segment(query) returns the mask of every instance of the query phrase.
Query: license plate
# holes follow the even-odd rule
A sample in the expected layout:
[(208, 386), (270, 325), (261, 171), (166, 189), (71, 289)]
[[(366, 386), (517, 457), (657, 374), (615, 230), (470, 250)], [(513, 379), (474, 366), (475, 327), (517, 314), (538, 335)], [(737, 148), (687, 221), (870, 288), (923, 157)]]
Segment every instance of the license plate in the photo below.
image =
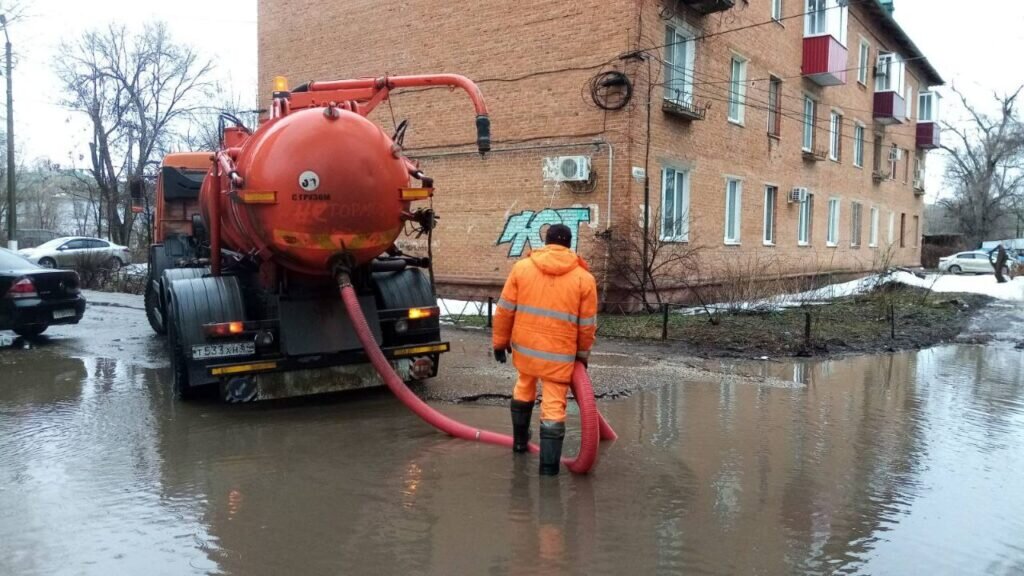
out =
[(52, 315), (54, 319), (61, 319), (66, 318), (73, 317), (77, 314), (74, 309), (60, 309), (52, 311)]
[(192, 346), (192, 355), (193, 359), (202, 359), (241, 356), (255, 355), (255, 342), (233, 342), (231, 343), (223, 343), (199, 345)]

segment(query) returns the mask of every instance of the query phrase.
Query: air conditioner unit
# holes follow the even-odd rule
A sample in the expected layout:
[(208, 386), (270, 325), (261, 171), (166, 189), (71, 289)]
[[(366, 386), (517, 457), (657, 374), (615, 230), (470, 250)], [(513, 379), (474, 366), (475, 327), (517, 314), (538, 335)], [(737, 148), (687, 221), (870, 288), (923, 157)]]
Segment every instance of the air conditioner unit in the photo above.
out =
[(586, 156), (561, 156), (557, 157), (545, 157), (542, 170), (544, 180), (560, 182), (574, 182), (589, 181), (591, 172), (590, 157)]
[(807, 187), (794, 187), (791, 191), (789, 197), (789, 203), (803, 203), (807, 202), (809, 193)]

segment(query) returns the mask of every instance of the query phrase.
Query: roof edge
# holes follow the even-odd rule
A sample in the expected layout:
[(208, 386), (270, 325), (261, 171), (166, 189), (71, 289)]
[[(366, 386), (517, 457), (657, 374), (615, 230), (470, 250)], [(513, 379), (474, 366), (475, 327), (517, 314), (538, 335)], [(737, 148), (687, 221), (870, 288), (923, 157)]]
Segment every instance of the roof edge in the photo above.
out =
[(894, 39), (896, 43), (900, 45), (903, 55), (915, 59), (908, 63), (924, 72), (925, 84), (930, 87), (944, 85), (945, 81), (939, 73), (886, 8), (882, 6), (879, 0), (867, 0), (857, 4), (881, 25), (883, 31)]

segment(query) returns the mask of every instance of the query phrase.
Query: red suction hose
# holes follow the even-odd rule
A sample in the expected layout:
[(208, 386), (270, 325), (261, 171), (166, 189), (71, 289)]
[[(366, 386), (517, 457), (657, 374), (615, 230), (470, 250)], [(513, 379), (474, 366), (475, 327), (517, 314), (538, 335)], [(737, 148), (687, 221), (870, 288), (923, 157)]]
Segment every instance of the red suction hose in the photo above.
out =
[[(429, 406), (411, 391), (396, 373), (378, 346), (363, 314), (353, 287), (349, 284), (341, 284), (341, 295), (355, 331), (371, 362), (388, 388), (395, 394), (397, 398), (423, 420), (451, 436), (467, 440), (484, 442), (510, 448), (514, 442), (512, 436), (474, 428), (451, 419)], [(583, 365), (577, 361), (573, 374), (572, 389), (580, 410), (581, 428), (581, 448), (576, 458), (563, 458), (563, 462), (573, 473), (585, 474), (596, 464), (599, 440), (614, 440), (617, 436), (597, 410), (591, 383)], [(539, 448), (534, 444), (530, 444), (530, 452), (538, 452)]]

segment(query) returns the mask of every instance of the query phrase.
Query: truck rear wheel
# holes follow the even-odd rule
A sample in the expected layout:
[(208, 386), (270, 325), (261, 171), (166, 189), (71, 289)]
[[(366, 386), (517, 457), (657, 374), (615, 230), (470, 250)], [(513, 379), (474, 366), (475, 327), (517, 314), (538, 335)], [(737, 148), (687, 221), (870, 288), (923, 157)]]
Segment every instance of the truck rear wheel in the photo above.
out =
[(171, 367), (172, 390), (176, 399), (189, 400), (195, 396), (194, 392), (189, 385), (188, 372), (183, 349), (179, 339), (176, 319), (174, 315), (172, 306), (168, 306), (169, 315), (167, 322), (168, 347)]
[(167, 331), (165, 323), (165, 311), (161, 305), (159, 289), (159, 283), (154, 281), (148, 281), (144, 298), (144, 302), (147, 319), (154, 332), (159, 335), (165, 335)]

